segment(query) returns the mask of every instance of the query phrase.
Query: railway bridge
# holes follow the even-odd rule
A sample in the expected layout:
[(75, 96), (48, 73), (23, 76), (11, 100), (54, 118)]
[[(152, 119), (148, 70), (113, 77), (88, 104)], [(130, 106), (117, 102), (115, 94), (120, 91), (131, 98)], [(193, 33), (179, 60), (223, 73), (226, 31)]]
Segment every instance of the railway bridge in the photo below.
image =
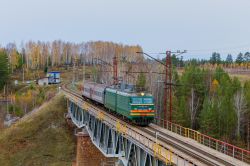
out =
[(250, 151), (245, 150), (209, 137), (198, 132), (169, 122), (167, 122), (167, 127), (165, 128), (152, 124), (147, 127), (140, 127), (127, 123), (98, 107), (82, 99), (81, 94), (71, 90), (64, 86), (62, 90), (67, 100), (68, 111), (67, 115), (72, 121), (77, 128), (87, 130), (92, 142), (102, 153), (105, 157), (115, 157), (119, 159), (119, 165), (130, 166), (153, 166), (176, 165), (213, 165), (242, 166), (250, 164)]
[(0, 103), (11, 103), (12, 99), (13, 98), (5, 97), (0, 97)]

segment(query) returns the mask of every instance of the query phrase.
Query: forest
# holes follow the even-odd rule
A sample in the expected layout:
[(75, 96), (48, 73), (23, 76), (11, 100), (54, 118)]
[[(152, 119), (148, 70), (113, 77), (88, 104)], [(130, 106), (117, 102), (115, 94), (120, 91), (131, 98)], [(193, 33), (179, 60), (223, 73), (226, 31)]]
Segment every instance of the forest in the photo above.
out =
[(23, 42), (19, 48), (15, 43), (11, 43), (7, 44), (4, 48), (9, 58), (10, 66), (11, 71), (20, 68), (23, 64), (26, 69), (44, 69), (44, 67), (51, 67), (68, 65), (72, 65), (75, 60), (76, 60), (81, 64), (85, 63), (86, 64), (90, 63), (94, 58), (100, 58), (106, 62), (112, 62), (112, 58), (115, 54), (118, 56), (129, 57), (133, 57), (137, 51), (141, 51), (143, 49), (139, 46), (131, 46), (113, 43), (114, 42), (104, 42), (100, 41), (94, 42), (92, 41), (84, 43), (75, 43), (65, 42), (60, 40), (56, 40), (52, 42), (30, 41), (24, 43)]
[[(249, 149), (249, 131), (248, 126), (250, 119), (250, 80), (242, 82), (237, 77), (233, 77), (226, 72), (228, 68), (233, 69), (248, 69), (250, 62), (250, 53), (238, 53), (234, 61), (230, 53), (225, 60), (222, 60), (219, 53), (212, 53), (210, 60), (197, 59), (183, 60), (183, 57), (178, 58), (174, 55), (172, 56), (173, 72), (172, 77), (173, 83), (179, 86), (173, 86), (173, 122), (199, 131), (210, 136), (235, 144), (241, 147)], [(77, 68), (82, 68), (83, 63), (91, 68), (91, 75), (90, 80), (108, 84), (112, 84), (113, 57), (117, 55), (119, 81), (136, 85), (152, 93), (155, 99), (155, 104), (157, 112), (157, 116), (163, 117), (164, 75), (164, 66), (137, 53), (143, 50), (139, 45), (131, 46), (111, 42), (95, 41), (79, 43), (73, 43), (57, 40), (52, 42), (30, 41), (23, 43), (18, 48), (15, 43), (10, 43), (0, 50), (0, 89), (2, 89), (4, 84), (8, 79), (10, 74), (24, 70), (26, 73), (37, 70), (47, 70), (76, 65), (77, 63)], [(160, 61), (165, 62), (163, 57)]]
[(242, 84), (237, 77), (230, 77), (223, 69), (219, 67), (214, 70), (203, 69), (199, 67), (190, 65), (186, 67), (182, 75), (177, 77), (176, 80), (181, 86), (175, 89), (174, 94), (174, 118), (175, 122), (184, 126), (194, 129), (218, 139), (233, 143), (243, 147), (249, 146), (249, 130), (248, 125), (250, 117), (250, 80)]

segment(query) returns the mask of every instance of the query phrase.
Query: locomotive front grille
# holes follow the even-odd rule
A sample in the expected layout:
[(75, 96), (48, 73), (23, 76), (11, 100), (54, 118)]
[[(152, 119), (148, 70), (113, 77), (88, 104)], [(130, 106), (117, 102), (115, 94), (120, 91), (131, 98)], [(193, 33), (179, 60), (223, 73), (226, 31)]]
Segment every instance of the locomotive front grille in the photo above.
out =
[(155, 115), (154, 112), (156, 111), (152, 110), (131, 110), (130, 113), (131, 116), (154, 116)]

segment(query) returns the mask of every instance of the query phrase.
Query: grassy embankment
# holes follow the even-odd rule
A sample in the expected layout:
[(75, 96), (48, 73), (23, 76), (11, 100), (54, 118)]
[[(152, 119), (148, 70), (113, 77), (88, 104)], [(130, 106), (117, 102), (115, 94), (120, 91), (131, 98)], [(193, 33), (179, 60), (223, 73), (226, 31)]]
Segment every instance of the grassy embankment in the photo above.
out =
[(250, 80), (250, 74), (230, 74), (231, 77), (238, 77), (238, 78), (243, 85), (246, 81)]
[[(45, 102), (51, 98), (52, 97), (53, 97), (56, 92), (59, 85), (51, 85), (43, 87), (38, 86), (34, 82), (29, 85), (25, 83), (22, 83), (22, 73), (17, 71), (12, 74), (10, 80), (9, 79), (8, 90), (9, 94), (11, 94), (16, 98), (9, 105), (9, 113), (10, 113), (16, 116), (21, 117), (35, 108), (40, 106), (43, 102)], [(63, 68), (60, 68), (56, 69), (52, 69), (61, 71), (61, 79), (63, 83), (71, 82), (73, 79), (74, 75), (72, 69), (66, 70)], [(25, 73), (25, 80), (34, 80), (40, 77), (46, 76), (42, 70), (33, 70), (35, 71), (30, 70), (30, 71)], [(5, 116), (7, 112), (7, 108), (6, 104), (1, 104), (0, 102), (0, 131), (3, 127), (3, 121)], [(78, 73), (78, 79), (82, 80), (82, 68), (79, 68)], [(19, 80), (19, 84), (18, 85), (14, 85), (14, 80)], [(90, 68), (86, 67), (86, 73), (89, 73)], [(0, 96), (3, 95), (3, 91), (4, 90), (0, 91)]]
[[(235, 72), (228, 72), (228, 73), (231, 78), (236, 77), (240, 80), (240, 81), (243, 85), (246, 81), (250, 80), (250, 72), (246, 73), (237, 73), (237, 69)], [(182, 69), (178, 69), (177, 71), (179, 75), (183, 75), (181, 74), (185, 71)]]
[(69, 130), (64, 119), (63, 115), (66, 110), (65, 102), (62, 95), (58, 95), (51, 100), (40, 110), (31, 115), (23, 120), (19, 121), (14, 125), (2, 131), (0, 135), (0, 166), (16, 166), (21, 165), (19, 166), (48, 165), (54, 165), (63, 166), (70, 165), (74, 159), (75, 155), (75, 141), (71, 130)]

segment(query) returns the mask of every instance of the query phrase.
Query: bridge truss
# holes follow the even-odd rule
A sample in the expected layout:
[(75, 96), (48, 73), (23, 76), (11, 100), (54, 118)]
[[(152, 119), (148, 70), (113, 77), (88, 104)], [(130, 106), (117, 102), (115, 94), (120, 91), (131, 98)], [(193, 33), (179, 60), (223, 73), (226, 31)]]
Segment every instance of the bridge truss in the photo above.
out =
[(121, 165), (128, 166), (153, 166), (176, 165), (238, 165), (236, 164), (247, 165), (240, 161), (231, 160), (225, 161), (222, 157), (214, 155), (216, 156), (201, 153), (200, 147), (192, 147), (189, 145), (184, 145), (190, 143), (187, 141), (183, 141), (183, 146), (180, 141), (170, 141), (177, 138), (172, 137), (171, 139), (164, 135), (164, 131), (159, 134), (157, 139), (157, 133), (153, 129), (140, 127), (131, 125), (108, 113), (102, 109), (97, 107), (82, 99), (81, 95), (73, 93), (68, 90), (64, 89), (64, 93), (67, 100), (68, 114), (74, 124), (79, 128), (83, 128), (87, 130), (94, 145), (107, 157), (117, 157)]

